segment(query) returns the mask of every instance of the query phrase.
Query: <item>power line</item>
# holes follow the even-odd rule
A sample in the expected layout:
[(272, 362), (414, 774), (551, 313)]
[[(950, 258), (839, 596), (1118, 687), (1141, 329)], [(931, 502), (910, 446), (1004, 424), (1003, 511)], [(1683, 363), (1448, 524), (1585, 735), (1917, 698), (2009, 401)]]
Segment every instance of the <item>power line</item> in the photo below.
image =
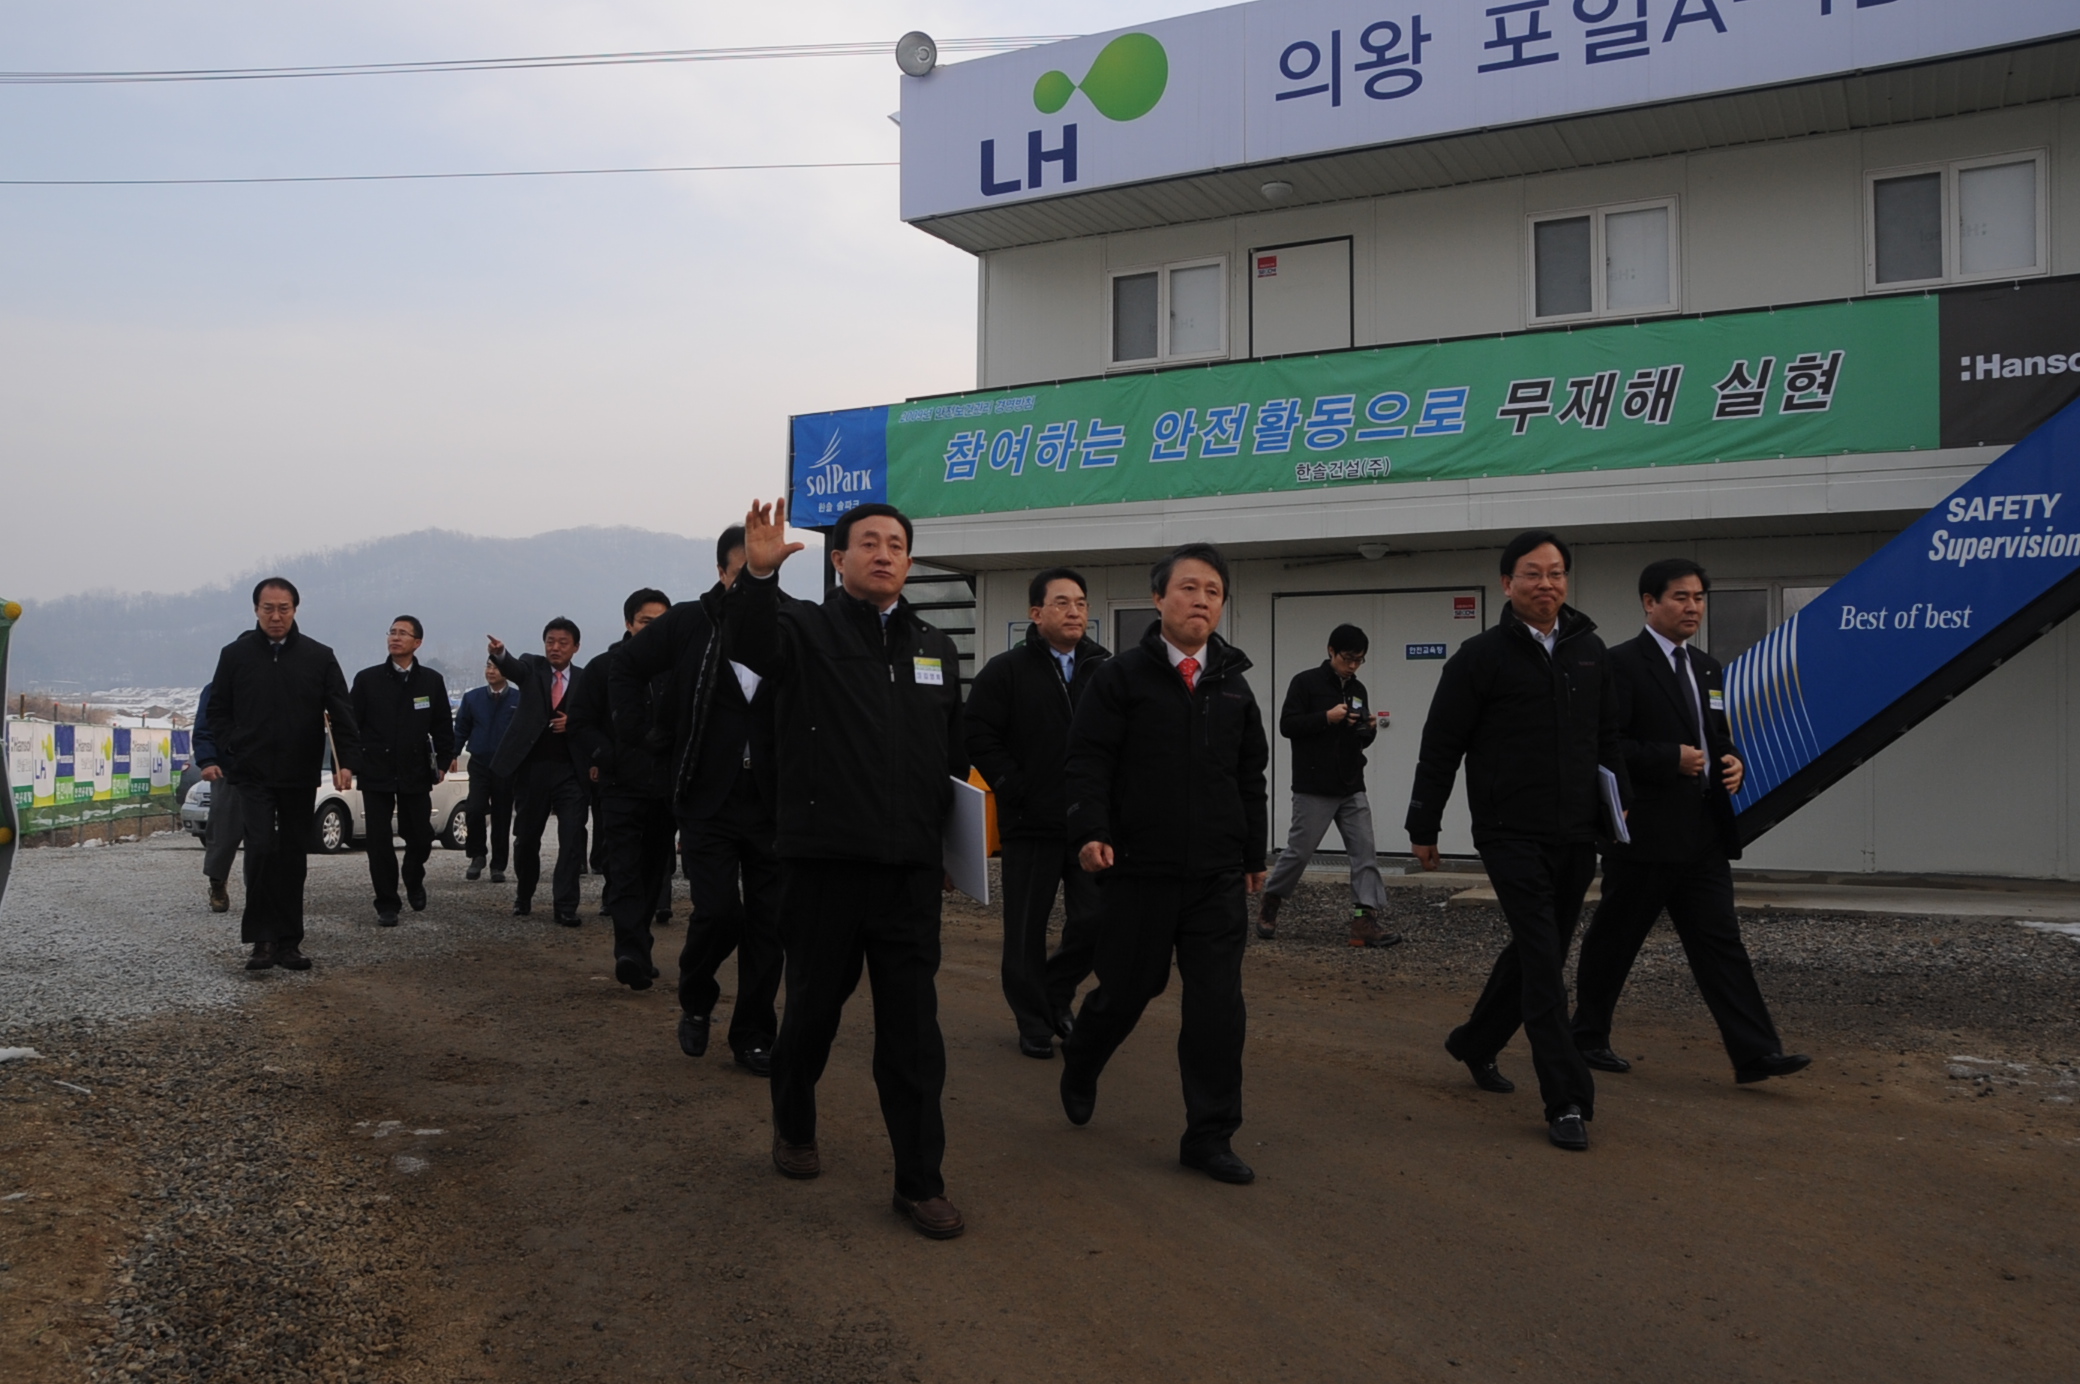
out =
[(319, 183), (595, 176), (640, 174), (898, 167), (898, 160), (695, 165), (677, 166), (368, 174), (191, 178), (85, 179), (0, 179), (0, 186), (19, 187), (102, 186), (167, 186)]
[[(523, 70), (550, 68), (692, 63), (843, 57), (886, 56), (895, 52), (893, 41), (749, 46), (475, 59), (279, 67), (118, 71), (48, 71), (0, 72), (0, 85), (102, 84), (261, 80)], [(939, 40), (939, 52), (981, 53), (1007, 51), (1059, 41), (1073, 34)]]

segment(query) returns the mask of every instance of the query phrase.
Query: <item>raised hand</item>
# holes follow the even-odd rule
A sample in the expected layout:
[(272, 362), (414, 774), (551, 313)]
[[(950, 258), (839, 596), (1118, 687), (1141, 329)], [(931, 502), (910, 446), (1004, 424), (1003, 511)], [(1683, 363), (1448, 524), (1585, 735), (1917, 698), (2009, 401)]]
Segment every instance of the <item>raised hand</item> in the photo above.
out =
[(745, 566), (754, 577), (765, 578), (774, 574), (789, 556), (805, 547), (801, 542), (789, 543), (786, 538), (786, 500), (779, 499), (768, 505), (754, 501), (745, 517)]
[(490, 659), (496, 660), (504, 657), (507, 648), (496, 636), (487, 636), (487, 648)]

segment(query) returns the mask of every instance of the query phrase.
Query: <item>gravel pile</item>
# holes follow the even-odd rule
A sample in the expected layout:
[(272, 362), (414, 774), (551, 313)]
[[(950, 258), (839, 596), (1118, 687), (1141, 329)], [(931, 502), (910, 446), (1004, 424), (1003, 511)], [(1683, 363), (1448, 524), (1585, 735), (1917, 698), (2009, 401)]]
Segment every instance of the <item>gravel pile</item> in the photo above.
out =
[[(317, 973), (266, 972), (258, 979), (242, 970), (246, 949), (238, 942), (242, 885), (234, 874), (231, 913), (207, 912), (199, 841), (170, 833), (115, 847), (41, 848), (19, 852), (0, 919), (0, 1040), (52, 1023), (126, 1021), (164, 1012), (233, 1006), (255, 993), (254, 985), (317, 984)], [(513, 886), (464, 882), (465, 856), (437, 848), (428, 869), (433, 906), (396, 929), (376, 929), (364, 855), (311, 856), (304, 949), (322, 967), (438, 955), (466, 942), (534, 934), (546, 921), (546, 895), (537, 894), (538, 914), (526, 920), (509, 917)], [(586, 914), (596, 906), (598, 879), (588, 878)]]
[[(2062, 1069), (2080, 1065), (2080, 941), (2000, 919), (1766, 912), (1741, 914), (1742, 933), (1781, 1031), (1794, 1046), (1799, 1033), (1824, 1027), (1878, 1047), (1923, 1049), (1932, 1042)], [(1470, 882), (1463, 879), (1390, 888), (1387, 925), (1407, 938), (1402, 945), (1383, 951), (1345, 945), (1350, 903), (1346, 885), (1309, 879), (1283, 908), (1274, 946), (1334, 950), (1353, 971), (1376, 970), (1463, 987), (1470, 1005), (1508, 934), (1499, 910), (1491, 906), (1449, 906), (1449, 895)], [(1649, 936), (1625, 992), (1624, 1003), (1709, 1024), (1676, 935), (1664, 917)]]

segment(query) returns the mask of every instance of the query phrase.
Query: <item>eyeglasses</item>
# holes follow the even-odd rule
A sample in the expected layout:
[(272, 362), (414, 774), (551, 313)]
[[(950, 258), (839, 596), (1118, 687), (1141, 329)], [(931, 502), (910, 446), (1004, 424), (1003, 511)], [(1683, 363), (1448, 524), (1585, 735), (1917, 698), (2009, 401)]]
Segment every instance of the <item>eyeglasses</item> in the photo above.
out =
[(1338, 651), (1331, 656), (1336, 660), (1344, 662), (1354, 666), (1362, 666), (1366, 661), (1367, 654)]

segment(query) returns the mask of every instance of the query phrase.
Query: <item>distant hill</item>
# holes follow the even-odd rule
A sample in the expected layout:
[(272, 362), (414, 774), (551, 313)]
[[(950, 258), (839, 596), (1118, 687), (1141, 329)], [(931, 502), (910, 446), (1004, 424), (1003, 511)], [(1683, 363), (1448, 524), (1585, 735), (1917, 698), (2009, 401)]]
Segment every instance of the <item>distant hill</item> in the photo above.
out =
[[(29, 606), (14, 632), (9, 680), (13, 689), (78, 694), (117, 687), (167, 688), (199, 686), (210, 678), (219, 649), (252, 623), (251, 586), (261, 577), (278, 573), (295, 582), (302, 597), (300, 627), (336, 649), (347, 675), (384, 658), (384, 636), (394, 615), (417, 615), (428, 631), (420, 657), (465, 687), (480, 680), (486, 634), (496, 634), (518, 651), (538, 650), (541, 626), (555, 615), (569, 616), (583, 631), (582, 662), (622, 635), (621, 601), (640, 585), (658, 586), (675, 600), (691, 599), (714, 583), (713, 540), (616, 527), (568, 529), (520, 539), (489, 538), (431, 529), (273, 562), (227, 583), (175, 595), (91, 592)], [(785, 570), (787, 589), (803, 596), (820, 589), (814, 551), (797, 556)]]

